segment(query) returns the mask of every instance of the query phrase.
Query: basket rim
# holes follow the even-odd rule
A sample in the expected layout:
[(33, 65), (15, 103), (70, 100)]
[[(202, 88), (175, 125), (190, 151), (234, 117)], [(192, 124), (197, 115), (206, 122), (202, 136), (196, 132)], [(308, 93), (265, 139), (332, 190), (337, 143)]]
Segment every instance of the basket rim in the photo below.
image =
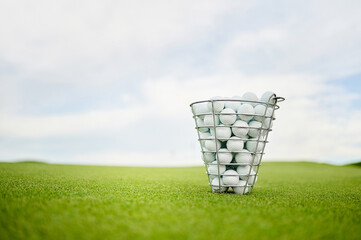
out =
[[(240, 102), (253, 103), (262, 104), (266, 104), (269, 106), (278, 106), (275, 104), (273, 104), (269, 102), (261, 101), (246, 100), (238, 99), (226, 98), (222, 97), (224, 98), (218, 98), (214, 99), (204, 100), (196, 101), (191, 103), (190, 106), (191, 107), (195, 104), (211, 102), (219, 101), (226, 102), (232, 101), (233, 102)], [(280, 97), (275, 95), (274, 99), (276, 99), (276, 103), (285, 101), (285, 99), (284, 97)]]

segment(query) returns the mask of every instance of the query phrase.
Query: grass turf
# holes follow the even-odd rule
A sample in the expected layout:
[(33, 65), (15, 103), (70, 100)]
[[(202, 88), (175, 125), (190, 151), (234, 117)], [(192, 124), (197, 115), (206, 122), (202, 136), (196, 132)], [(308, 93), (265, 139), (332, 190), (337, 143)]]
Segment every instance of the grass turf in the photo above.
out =
[(264, 163), (260, 170), (260, 176), (253, 193), (247, 196), (242, 196), (231, 194), (211, 194), (203, 168), (140, 168), (55, 165), (30, 163), (0, 163), (0, 239), (142, 239), (146, 238), (157, 239), (314, 239), (361, 239), (361, 167), (355, 166), (340, 167), (310, 163)]

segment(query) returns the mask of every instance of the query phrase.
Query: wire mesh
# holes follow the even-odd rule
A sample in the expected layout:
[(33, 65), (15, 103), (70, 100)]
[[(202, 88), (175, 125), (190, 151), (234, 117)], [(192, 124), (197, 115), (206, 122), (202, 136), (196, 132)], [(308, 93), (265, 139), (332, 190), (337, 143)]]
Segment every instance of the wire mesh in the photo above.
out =
[[(268, 142), (268, 135), (272, 128), (273, 122), (275, 119), (275, 110), (279, 109), (278, 103), (286, 100), (282, 97), (278, 97), (274, 94), (266, 101), (256, 101), (237, 99), (220, 98), (195, 102), (190, 104), (195, 122), (198, 138), (200, 144), (202, 156), (205, 166), (208, 179), (212, 192), (221, 193), (226, 193), (231, 187), (236, 194), (250, 194), (257, 180), (259, 168), (260, 167), (265, 147)], [(265, 107), (263, 114), (255, 114), (240, 113), (236, 111), (229, 113), (216, 111), (215, 105), (221, 103), (225, 104), (231, 102), (239, 105), (248, 104), (261, 105)], [(241, 126), (233, 124), (219, 124), (221, 116), (236, 116), (236, 121), (243, 119), (249, 119), (246, 126)], [(231, 134), (227, 137), (219, 137), (223, 129), (231, 129)], [(237, 150), (233, 149), (229, 150), (227, 145), (231, 141), (239, 144)], [(238, 130), (246, 129), (247, 135), (235, 136), (234, 132)], [(210, 116), (212, 124), (204, 124), (203, 120), (205, 120), (206, 116)], [(236, 157), (247, 155), (247, 160), (237, 161)], [(227, 162), (221, 162), (220, 160), (220, 155), (227, 156)], [(238, 180), (237, 184), (230, 184), (228, 179), (232, 179), (233, 182)], [(248, 131), (252, 131), (252, 136), (257, 136), (249, 139)], [(253, 124), (258, 126), (249, 126), (253, 121), (260, 122)], [(228, 183), (223, 182), (225, 174)], [(232, 160), (228, 163), (230, 155)]]

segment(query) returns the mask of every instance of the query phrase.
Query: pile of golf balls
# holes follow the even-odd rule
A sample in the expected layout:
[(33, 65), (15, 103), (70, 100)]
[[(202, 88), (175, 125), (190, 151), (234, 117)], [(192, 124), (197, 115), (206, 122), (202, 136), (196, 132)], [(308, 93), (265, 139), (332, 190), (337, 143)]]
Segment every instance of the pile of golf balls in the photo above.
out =
[(192, 109), (196, 123), (197, 128), (202, 149), (202, 158), (206, 166), (210, 184), (213, 192), (225, 192), (232, 188), (235, 194), (245, 194), (249, 192), (257, 180), (257, 174), (263, 152), (265, 145), (265, 138), (272, 127), (272, 122), (275, 118), (274, 112), (276, 100), (274, 92), (266, 92), (259, 98), (253, 92), (248, 92), (240, 96), (235, 96), (231, 98), (219, 97), (214, 97), (207, 101), (202, 101), (192, 105)]

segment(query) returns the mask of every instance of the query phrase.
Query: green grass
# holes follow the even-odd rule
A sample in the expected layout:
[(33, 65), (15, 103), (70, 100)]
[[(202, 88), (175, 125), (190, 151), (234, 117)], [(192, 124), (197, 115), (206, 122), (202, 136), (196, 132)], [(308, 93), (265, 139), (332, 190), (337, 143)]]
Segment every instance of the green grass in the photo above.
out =
[(342, 167), (308, 163), (266, 163), (261, 167), (259, 179), (253, 193), (247, 196), (242, 196), (231, 194), (211, 194), (203, 168), (138, 168), (58, 165), (29, 163), (0, 163), (0, 239), (149, 239), (339, 239), (361, 239), (361, 168), (356, 166), (346, 166)]

